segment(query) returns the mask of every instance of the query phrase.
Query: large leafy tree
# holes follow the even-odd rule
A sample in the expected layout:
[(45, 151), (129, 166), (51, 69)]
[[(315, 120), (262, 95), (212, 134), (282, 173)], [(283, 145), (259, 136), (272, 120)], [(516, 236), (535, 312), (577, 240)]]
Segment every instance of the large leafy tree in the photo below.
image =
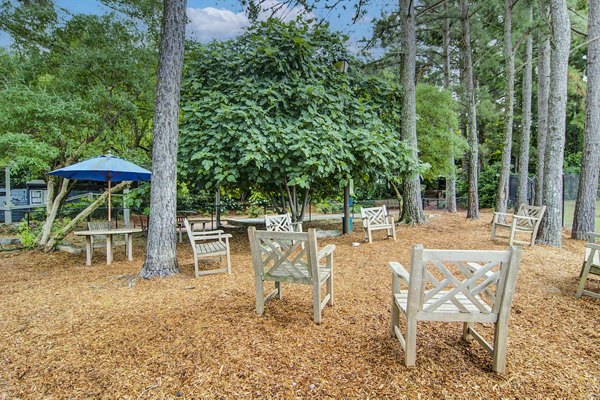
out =
[(182, 95), (183, 111), (180, 153), (181, 179), (202, 188), (229, 187), (255, 188), (274, 198), (285, 198), (295, 219), (301, 219), (303, 209), (313, 189), (337, 191), (351, 178), (363, 180), (379, 177), (392, 179), (400, 172), (415, 168), (398, 136), (397, 87), (383, 79), (365, 76), (352, 67), (347, 75), (334, 68), (337, 62), (347, 57), (342, 36), (331, 33), (324, 25), (311, 25), (300, 21), (287, 23), (272, 19), (256, 24), (234, 41), (194, 45), (189, 54)]
[[(31, 148), (28, 158), (15, 159), (16, 168), (38, 176), (43, 173), (110, 150), (142, 163), (147, 160), (145, 151), (136, 151), (148, 143), (148, 126), (151, 116), (152, 87), (155, 57), (151, 44), (132, 22), (114, 14), (101, 15), (67, 15), (50, 1), (16, 3), (2, 2), (0, 9), (1, 28), (10, 33), (14, 41), (13, 50), (2, 58), (12, 60), (1, 64), (7, 72), (0, 97), (0, 146), (4, 152), (11, 151), (15, 145), (9, 146), (14, 138), (22, 146)], [(59, 178), (48, 178), (48, 192), (47, 217), (38, 241), (41, 247), (51, 249), (69, 231), (64, 229), (54, 233), (52, 227), (69, 190), (73, 183)]]

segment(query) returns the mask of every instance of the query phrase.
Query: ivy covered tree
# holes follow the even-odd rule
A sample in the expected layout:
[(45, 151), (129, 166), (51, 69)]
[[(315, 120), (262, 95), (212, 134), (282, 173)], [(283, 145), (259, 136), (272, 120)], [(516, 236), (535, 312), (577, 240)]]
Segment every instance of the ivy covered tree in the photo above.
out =
[(398, 135), (398, 87), (381, 78), (365, 76), (351, 66), (348, 74), (339, 73), (334, 64), (348, 57), (344, 45), (344, 38), (329, 31), (326, 25), (313, 25), (299, 21), (286, 23), (273, 19), (252, 25), (243, 35), (232, 41), (193, 45), (188, 55), (182, 92), (183, 113), (179, 154), (181, 179), (199, 188), (231, 187), (257, 189), (273, 199), (288, 204), (294, 220), (301, 220), (312, 189), (339, 191), (349, 179), (364, 180), (379, 178), (395, 179), (398, 174), (416, 168)]

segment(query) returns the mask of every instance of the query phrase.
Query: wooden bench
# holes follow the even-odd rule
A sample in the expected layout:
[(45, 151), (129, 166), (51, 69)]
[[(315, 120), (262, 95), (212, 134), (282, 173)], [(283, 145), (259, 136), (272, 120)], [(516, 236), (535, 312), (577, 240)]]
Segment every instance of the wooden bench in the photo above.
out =
[[(496, 231), (498, 227), (507, 228), (510, 230), (509, 239), (509, 245), (518, 244), (524, 244), (534, 246), (541, 221), (546, 210), (546, 206), (532, 206), (525, 204), (521, 204), (516, 214), (494, 212), (492, 223), (491, 239), (495, 239), (497, 236)], [(524, 233), (532, 236), (529, 241), (516, 240), (517, 233)]]
[[(111, 222), (109, 227), (109, 221), (91, 221), (86, 223), (89, 231), (104, 231), (110, 229), (117, 229), (116, 225), (116, 221), (110, 221)], [(90, 239), (91, 239), (91, 245), (92, 249), (101, 247), (104, 248), (107, 246), (106, 235), (92, 235)], [(119, 237), (119, 240), (113, 240), (111, 245), (116, 246), (127, 245), (124, 235), (113, 235)]]
[(600, 233), (595, 233), (591, 232), (587, 234), (588, 242), (585, 246), (585, 257), (580, 274), (580, 281), (576, 293), (576, 298), (580, 298), (583, 294), (600, 300), (600, 293), (590, 291), (585, 289), (585, 285), (590, 274), (600, 276), (600, 244), (596, 244), (596, 240), (600, 238)]
[(376, 230), (386, 230), (388, 234), (388, 237), (393, 237), (393, 240), (396, 240), (396, 233), (394, 219), (389, 215), (385, 205), (378, 207), (362, 208), (361, 211), (362, 223), (365, 235), (365, 240), (372, 244), (372, 232)]

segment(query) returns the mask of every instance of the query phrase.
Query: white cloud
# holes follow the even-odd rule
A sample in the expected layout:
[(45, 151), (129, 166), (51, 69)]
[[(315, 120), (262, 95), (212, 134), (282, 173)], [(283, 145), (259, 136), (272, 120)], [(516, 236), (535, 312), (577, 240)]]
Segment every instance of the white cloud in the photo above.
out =
[(187, 15), (189, 19), (188, 30), (188, 35), (200, 41), (205, 42), (213, 40), (226, 40), (234, 37), (240, 34), (245, 27), (249, 25), (249, 21), (247, 17), (243, 12), (235, 13), (229, 10), (210, 7), (204, 8), (187, 8)]
[[(205, 42), (213, 40), (225, 40), (230, 39), (242, 33), (243, 29), (250, 25), (250, 21), (243, 11), (236, 13), (230, 10), (219, 8), (207, 7), (205, 8), (187, 8), (187, 15), (189, 22), (187, 29), (188, 36), (200, 41)], [(305, 9), (300, 7), (289, 7), (275, 0), (266, 0), (261, 3), (262, 10), (259, 16), (259, 20), (265, 20), (270, 17), (274, 17), (285, 21), (289, 21), (301, 16), (308, 18), (314, 17), (312, 13), (307, 13)]]

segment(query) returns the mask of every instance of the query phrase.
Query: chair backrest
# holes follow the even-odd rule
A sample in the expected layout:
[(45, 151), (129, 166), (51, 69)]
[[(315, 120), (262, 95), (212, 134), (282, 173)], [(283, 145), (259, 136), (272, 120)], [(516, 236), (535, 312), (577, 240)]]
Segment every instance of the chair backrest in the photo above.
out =
[(388, 218), (387, 220), (388, 215), (387, 210), (385, 204), (379, 207), (361, 208), (361, 215), (364, 227), (371, 225), (381, 225), (388, 224)]
[[(109, 229), (109, 222), (105, 220), (106, 221), (95, 221), (87, 222), (88, 230), (92, 231), (97, 230), (104, 230)], [(110, 228), (116, 228), (116, 221), (112, 220), (110, 224)]]
[[(191, 245), (195, 250), (195, 240), (192, 228), (190, 223), (187, 218), (183, 217), (182, 216), (181, 222), (183, 225), (185, 229)], [(179, 223), (179, 216), (178, 218), (178, 225)]]
[(409, 303), (416, 304), (416, 312), (443, 313), (448, 311), (444, 305), (449, 301), (462, 313), (498, 314), (503, 311), (508, 312), (510, 308), (520, 261), (521, 249), (513, 246), (504, 251), (482, 250), (438, 250), (424, 249), (422, 245), (414, 245), (413, 249), (409, 288)]
[(261, 231), (249, 226), (248, 231), (255, 273), (257, 277), (262, 277), (270, 271), (277, 270), (279, 275), (284, 276), (291, 282), (302, 283), (319, 283), (319, 265), (317, 257), (317, 241), (315, 229), (310, 229), (306, 232), (291, 232)]
[(148, 226), (148, 217), (144, 215), (134, 215), (132, 216), (133, 226), (135, 228), (139, 227), (143, 230), (147, 230)]
[(535, 220), (526, 220), (520, 219), (517, 221), (517, 225), (523, 227), (527, 227), (532, 228), (541, 221), (546, 209), (546, 206), (535, 206), (522, 203), (519, 208), (516, 215), (523, 216), (531, 218), (535, 218)]
[(281, 214), (279, 215), (265, 215), (265, 221), (267, 231), (288, 232), (294, 232), (294, 231), (290, 214)]

